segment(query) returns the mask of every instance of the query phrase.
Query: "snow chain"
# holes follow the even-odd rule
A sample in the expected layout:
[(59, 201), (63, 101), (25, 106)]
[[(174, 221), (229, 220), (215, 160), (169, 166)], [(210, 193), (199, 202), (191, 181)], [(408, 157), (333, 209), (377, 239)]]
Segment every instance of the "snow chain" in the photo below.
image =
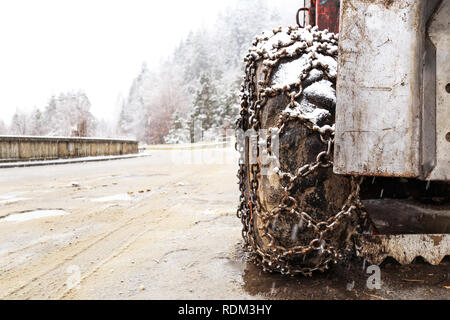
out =
[[(237, 215), (243, 224), (242, 234), (246, 249), (250, 254), (251, 260), (266, 271), (292, 275), (301, 274), (311, 276), (314, 271), (328, 269), (330, 263), (337, 263), (353, 252), (353, 235), (361, 232), (360, 226), (366, 223), (367, 215), (359, 197), (360, 187), (362, 177), (351, 177), (351, 192), (340, 211), (325, 221), (316, 221), (308, 214), (300, 211), (296, 199), (289, 194), (299, 180), (318, 170), (333, 166), (334, 126), (325, 125), (321, 128), (297, 113), (290, 114), (288, 107), (280, 116), (277, 126), (281, 135), (286, 123), (290, 121), (297, 121), (319, 135), (325, 149), (317, 155), (316, 161), (300, 167), (295, 173), (283, 172), (279, 169), (274, 170), (282, 180), (288, 182), (283, 186), (285, 194), (280, 204), (270, 212), (262, 212), (257, 193), (258, 187), (259, 164), (251, 164), (248, 173), (245, 152), (245, 143), (240, 145), (240, 161), (238, 175), (241, 194)], [(245, 59), (246, 65), (244, 83), (241, 90), (241, 112), (236, 124), (240, 133), (253, 128), (257, 133), (260, 128), (260, 112), (269, 98), (284, 94), (291, 97), (289, 107), (297, 105), (295, 99), (302, 95), (302, 82), (313, 68), (320, 68), (330, 78), (336, 78), (336, 74), (331, 74), (327, 65), (323, 65), (315, 56), (315, 52), (337, 58), (338, 35), (325, 31), (318, 31), (316, 27), (312, 28), (309, 26), (304, 29), (297, 27), (290, 27), (285, 31), (292, 39), (286, 43), (279, 41), (273, 44), (273, 51), (258, 47), (258, 44), (270, 40), (268, 36), (257, 38)], [(271, 232), (270, 225), (278, 217), (288, 212), (294, 214), (302, 225), (314, 232), (315, 238), (304, 246), (286, 247), (282, 246)], [(307, 54), (309, 61), (297, 84), (283, 87), (269, 87), (272, 72), (279, 64), (282, 59), (294, 59)], [(333, 245), (331, 238), (334, 230), (343, 223), (346, 227), (345, 249), (339, 249)], [(263, 223), (259, 226), (260, 234), (269, 243), (265, 248), (256, 240), (254, 218), (257, 217)], [(262, 61), (264, 78), (258, 84), (264, 88), (258, 91), (255, 83), (257, 63)], [(315, 262), (306, 266), (300, 262), (312, 254), (316, 257)], [(256, 150), (251, 150), (259, 157), (259, 143), (256, 143)], [(281, 27), (272, 31), (274, 35), (283, 31)], [(296, 43), (295, 50), (286, 49)], [(249, 190), (246, 189), (247, 178), (250, 183)], [(236, 137), (241, 143), (245, 137)], [(304, 38), (305, 32), (313, 36)]]

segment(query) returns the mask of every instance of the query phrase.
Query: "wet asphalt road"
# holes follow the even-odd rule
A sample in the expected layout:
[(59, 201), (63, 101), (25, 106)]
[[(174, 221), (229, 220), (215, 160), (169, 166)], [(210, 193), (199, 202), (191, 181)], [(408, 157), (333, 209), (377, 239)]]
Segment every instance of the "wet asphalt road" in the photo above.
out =
[(201, 151), (189, 152), (152, 151), (149, 157), (113, 161), (30, 168), (0, 169), (0, 298), (5, 299), (338, 299), (450, 299), (450, 262), (448, 258), (438, 266), (432, 266), (420, 260), (409, 266), (401, 266), (394, 261), (385, 261), (381, 267), (381, 289), (367, 289), (367, 264), (358, 259), (333, 267), (328, 273), (316, 274), (312, 278), (290, 277), (265, 273), (246, 261), (246, 255), (241, 251), (240, 222), (234, 215), (238, 197), (235, 158), (231, 151)]

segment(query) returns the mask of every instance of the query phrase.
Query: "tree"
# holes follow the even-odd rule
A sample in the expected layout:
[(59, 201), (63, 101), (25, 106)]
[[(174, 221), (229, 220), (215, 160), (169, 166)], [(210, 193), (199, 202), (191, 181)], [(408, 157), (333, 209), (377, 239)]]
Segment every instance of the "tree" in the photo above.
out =
[(44, 131), (45, 131), (45, 134), (49, 134), (52, 131), (51, 124), (55, 122), (56, 121), (57, 111), (57, 98), (53, 95), (52, 95), (47, 104), (44, 110), (44, 120), (46, 124)]
[(146, 116), (147, 122), (145, 128), (145, 141), (152, 144), (158, 144), (166, 142), (164, 138), (169, 134), (171, 128), (173, 115), (178, 109), (181, 113), (185, 108), (186, 100), (183, 90), (177, 86), (176, 76), (170, 77), (168, 73), (169, 78), (161, 77), (159, 81), (160, 86), (154, 96), (152, 100), (148, 105), (146, 111), (147, 111)]
[(44, 134), (51, 136), (78, 136), (82, 137), (91, 136), (95, 133), (96, 121), (90, 110), (91, 104), (86, 94), (81, 91), (75, 92), (61, 93), (58, 97), (52, 96), (49, 101), (45, 109), (43, 118), (45, 122), (46, 126), (41, 132)]
[(120, 135), (134, 138), (147, 143), (162, 143), (170, 141), (177, 141), (177, 132), (174, 112), (178, 112), (184, 128), (190, 131), (193, 140), (193, 129), (195, 121), (201, 121), (207, 137), (215, 137), (209, 131), (234, 127), (234, 120), (239, 111), (239, 91), (244, 67), (243, 59), (254, 38), (264, 30), (271, 30), (287, 21), (276, 16), (276, 10), (269, 7), (267, 0), (240, 0), (234, 7), (230, 7), (217, 17), (216, 21), (211, 27), (205, 26), (198, 30), (190, 32), (179, 44), (168, 59), (150, 72), (145, 64), (131, 86), (127, 100), (121, 108), (118, 126)]
[(10, 132), (15, 135), (26, 135), (28, 132), (28, 128), (27, 126), (28, 122), (28, 118), (26, 114), (17, 109), (14, 115), (13, 116), (10, 129)]
[(193, 111), (191, 115), (191, 122), (197, 121), (202, 123), (202, 130), (207, 130), (218, 125), (218, 104), (217, 91), (211, 79), (211, 76), (207, 73), (203, 73), (200, 77), (200, 88), (197, 92), (194, 99), (193, 104)]
[(8, 131), (6, 125), (3, 120), (0, 119), (0, 135), (6, 135)]
[(110, 121), (107, 121), (103, 119), (101, 119), (97, 121), (97, 123), (95, 133), (96, 138), (97, 137), (108, 138), (115, 138), (116, 136), (117, 129), (115, 126), (115, 124)]
[(31, 114), (30, 119), (29, 130), (29, 134), (32, 135), (38, 136), (43, 135), (47, 132), (46, 131), (44, 127), (45, 123), (44, 122), (44, 117), (42, 113), (38, 108), (34, 108), (34, 109)]
[(240, 109), (240, 89), (241, 82), (240, 78), (236, 78), (234, 82), (224, 88), (221, 89), (222, 92), (220, 96), (219, 115), (220, 119), (219, 122), (221, 129), (229, 129), (234, 128), (234, 124), (239, 113)]
[(137, 78), (133, 82), (129, 92), (127, 101), (122, 106), (119, 118), (119, 133), (120, 135), (135, 139), (143, 140), (145, 129), (147, 122), (146, 115), (148, 106), (152, 100), (153, 88), (155, 84), (155, 79), (153, 73), (152, 75), (144, 62)]
[(174, 144), (187, 143), (191, 141), (190, 136), (190, 131), (188, 127), (187, 128), (186, 120), (182, 118), (181, 117), (178, 111), (175, 111), (173, 115), (171, 128), (168, 134), (164, 139), (165, 143), (172, 144)]

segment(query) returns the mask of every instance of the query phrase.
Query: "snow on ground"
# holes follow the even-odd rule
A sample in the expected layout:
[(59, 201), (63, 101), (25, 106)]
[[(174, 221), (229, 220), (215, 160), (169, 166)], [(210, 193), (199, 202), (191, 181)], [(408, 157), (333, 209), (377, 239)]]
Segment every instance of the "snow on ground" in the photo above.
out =
[(64, 159), (49, 160), (29, 161), (23, 161), (3, 163), (0, 164), (0, 168), (24, 167), (37, 166), (50, 165), (63, 164), (78, 163), (83, 162), (102, 161), (113, 160), (126, 159), (140, 157), (148, 156), (146, 152), (138, 154), (121, 155), (115, 156), (97, 156), (76, 158)]
[(0, 205), (5, 205), (18, 202), (21, 201), (29, 200), (29, 198), (20, 197), (16, 197), (20, 194), (23, 194), (21, 193), (8, 193), (6, 194), (0, 195)]
[(49, 217), (59, 216), (68, 214), (69, 213), (63, 210), (33, 210), (35, 211), (31, 211), (18, 214), (12, 214), (0, 220), (0, 222), (20, 222)]
[(109, 196), (102, 197), (93, 199), (90, 200), (93, 202), (102, 202), (121, 201), (130, 201), (134, 199), (129, 195), (125, 193), (124, 194), (120, 194)]

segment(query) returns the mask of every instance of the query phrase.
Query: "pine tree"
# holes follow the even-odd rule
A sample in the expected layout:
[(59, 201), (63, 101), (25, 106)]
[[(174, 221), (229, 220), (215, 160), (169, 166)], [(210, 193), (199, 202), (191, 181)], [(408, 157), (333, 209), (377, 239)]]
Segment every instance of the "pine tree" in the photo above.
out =
[(119, 118), (119, 131), (120, 135), (135, 139), (144, 140), (146, 127), (148, 121), (147, 116), (148, 112), (148, 108), (151, 103), (155, 82), (156, 82), (153, 73), (152, 75), (144, 62), (137, 78), (133, 82), (129, 92), (127, 101), (123, 104)]
[(53, 132), (53, 128), (51, 128), (52, 125), (55, 121), (57, 110), (57, 100), (55, 96), (53, 95), (49, 100), (49, 101), (46, 106), (44, 112), (44, 120), (46, 124), (46, 133), (49, 134), (52, 130)]
[(184, 119), (182, 118), (181, 117), (178, 111), (175, 111), (172, 121), (172, 128), (169, 132), (169, 133), (165, 138), (165, 143), (172, 144), (176, 144), (192, 142), (190, 140), (190, 131), (186, 124)]
[(17, 109), (15, 113), (13, 116), (10, 129), (11, 133), (15, 135), (27, 135), (28, 131), (28, 127), (27, 126), (28, 122), (27, 115), (24, 113), (18, 110)]
[(6, 135), (8, 132), (7, 127), (4, 121), (0, 119), (0, 135)]
[(30, 134), (36, 136), (40, 136), (45, 134), (44, 123), (44, 117), (42, 113), (38, 108), (34, 108), (34, 109), (31, 114), (30, 121)]
[(197, 92), (194, 99), (193, 106), (193, 111), (191, 117), (191, 121), (197, 121), (201, 122), (203, 130), (207, 130), (217, 125), (218, 102), (217, 91), (211, 79), (211, 76), (207, 73), (203, 73), (200, 77), (200, 88)]
[[(201, 120), (205, 135), (212, 137), (208, 132), (217, 129), (225, 129), (234, 127), (234, 120), (239, 111), (239, 91), (243, 70), (243, 59), (255, 36), (287, 22), (279, 17), (273, 7), (281, 7), (282, 4), (272, 4), (270, 8), (267, 0), (241, 0), (218, 16), (214, 24), (189, 33), (187, 37), (180, 42), (170, 57), (155, 70), (149, 71), (144, 64), (130, 89), (128, 99), (120, 111), (119, 128), (119, 135), (132, 137), (147, 143), (156, 143), (174, 141), (176, 126), (172, 113), (176, 111), (183, 115), (184, 129), (190, 131), (191, 141), (194, 141), (194, 123)], [(288, 17), (290, 21), (295, 12)], [(283, 0), (285, 6), (287, 0)]]

